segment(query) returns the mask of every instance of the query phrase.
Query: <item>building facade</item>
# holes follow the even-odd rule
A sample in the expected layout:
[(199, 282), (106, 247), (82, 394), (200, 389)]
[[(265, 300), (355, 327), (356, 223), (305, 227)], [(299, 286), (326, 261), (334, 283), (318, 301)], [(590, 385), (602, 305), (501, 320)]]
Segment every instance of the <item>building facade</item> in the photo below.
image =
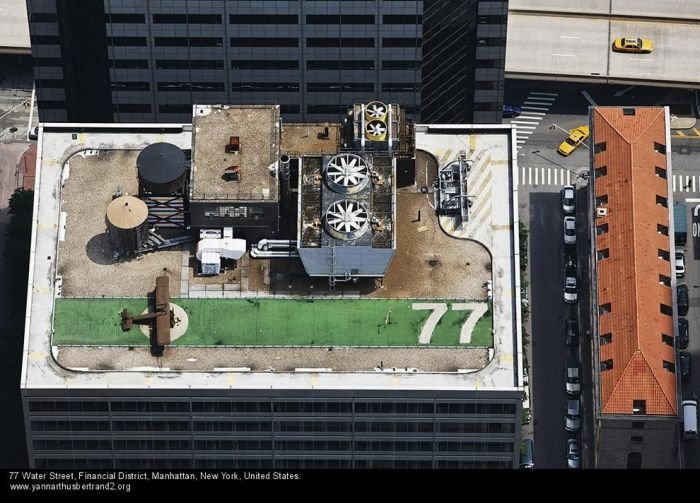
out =
[(500, 123), (503, 94), (507, 1), (378, 0), (358, 2), (299, 0), (271, 2), (222, 1), (144, 2), (135, 0), (27, 0), (39, 111), (42, 122), (180, 122), (190, 119), (193, 103), (279, 104), (287, 121), (337, 121), (351, 104), (378, 99), (386, 103), (403, 103), (408, 115), (429, 123)]

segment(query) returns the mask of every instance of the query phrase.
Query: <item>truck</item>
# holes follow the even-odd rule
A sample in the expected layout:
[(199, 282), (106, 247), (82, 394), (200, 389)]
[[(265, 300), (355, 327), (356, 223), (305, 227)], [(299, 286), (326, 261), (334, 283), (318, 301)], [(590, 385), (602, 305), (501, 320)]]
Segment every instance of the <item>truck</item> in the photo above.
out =
[(687, 216), (686, 205), (681, 202), (675, 202), (674, 207), (674, 241), (676, 246), (685, 246), (687, 239)]

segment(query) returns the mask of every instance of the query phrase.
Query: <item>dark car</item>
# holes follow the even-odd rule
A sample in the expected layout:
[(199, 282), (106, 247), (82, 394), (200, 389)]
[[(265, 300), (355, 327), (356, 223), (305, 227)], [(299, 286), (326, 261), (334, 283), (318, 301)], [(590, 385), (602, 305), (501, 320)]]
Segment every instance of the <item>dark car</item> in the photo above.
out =
[(681, 350), (680, 355), (681, 377), (682, 381), (686, 381), (690, 380), (692, 373), (692, 358), (690, 353)]
[(570, 347), (574, 347), (578, 346), (578, 336), (579, 338), (578, 329), (578, 324), (577, 320), (573, 319), (566, 319), (565, 337), (566, 345)]
[(507, 104), (504, 104), (503, 107), (502, 111), (504, 119), (505, 118), (513, 118), (518, 116), (521, 114), (522, 110), (520, 106), (511, 105)]
[(678, 318), (678, 343), (680, 349), (686, 349), (689, 344), (689, 327), (688, 320), (684, 318)]
[(689, 308), (689, 303), (688, 288), (687, 284), (677, 284), (677, 302), (678, 314), (681, 316), (687, 316)]

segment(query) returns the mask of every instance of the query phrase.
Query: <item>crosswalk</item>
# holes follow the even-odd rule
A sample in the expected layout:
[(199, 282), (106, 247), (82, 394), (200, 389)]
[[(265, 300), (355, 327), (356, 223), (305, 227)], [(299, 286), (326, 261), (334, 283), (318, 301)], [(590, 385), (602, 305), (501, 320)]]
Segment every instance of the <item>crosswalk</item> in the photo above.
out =
[[(584, 173), (587, 169), (570, 170), (570, 169), (551, 167), (529, 167), (521, 166), (519, 176), (519, 185), (541, 186), (544, 185), (557, 186), (561, 186), (573, 184), (576, 180), (578, 172)], [(679, 192), (695, 193), (700, 192), (700, 175), (678, 175), (674, 174), (672, 178), (672, 191)]]
[(517, 148), (520, 149), (526, 142), (533, 133), (555, 101), (558, 95), (557, 93), (531, 91), (525, 99), (521, 106), (522, 112), (518, 117), (511, 119), (510, 123), (515, 127), (516, 133)]

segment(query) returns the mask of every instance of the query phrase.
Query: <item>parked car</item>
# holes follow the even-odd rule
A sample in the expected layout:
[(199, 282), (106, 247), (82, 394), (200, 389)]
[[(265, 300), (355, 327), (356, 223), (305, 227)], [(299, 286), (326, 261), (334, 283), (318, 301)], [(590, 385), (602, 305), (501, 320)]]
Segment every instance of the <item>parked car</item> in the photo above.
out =
[(580, 365), (577, 363), (571, 362), (566, 365), (565, 383), (566, 383), (565, 387), (567, 395), (578, 395), (580, 392)]
[(679, 316), (687, 316), (689, 308), (689, 303), (688, 288), (687, 284), (677, 284), (677, 304), (678, 312)]
[(516, 105), (504, 104), (502, 110), (503, 118), (512, 118), (516, 117), (520, 115), (522, 111), (521, 107)]
[(681, 377), (682, 381), (687, 381), (691, 379), (692, 373), (692, 357), (690, 353), (683, 351), (680, 352), (680, 357)]
[(681, 278), (684, 277), (686, 271), (685, 264), (685, 256), (683, 251), (675, 251), (675, 273), (677, 278)]
[(39, 128), (40, 127), (36, 126), (29, 131), (28, 138), (30, 140), (37, 140), (38, 138)]
[(641, 53), (652, 53), (654, 46), (653, 41), (649, 39), (630, 37), (619, 37), (614, 40), (613, 47), (613, 51), (618, 52)]
[(688, 320), (684, 318), (678, 318), (678, 344), (680, 349), (686, 349), (689, 344), (689, 327)]
[(569, 135), (559, 146), (557, 150), (558, 153), (564, 156), (568, 156), (582, 144), (589, 136), (589, 126), (580, 126), (571, 130)]
[(575, 218), (572, 216), (565, 216), (564, 219), (564, 244), (572, 245), (576, 244), (576, 229)]
[(575, 276), (571, 277), (565, 277), (564, 296), (563, 294), (564, 302), (567, 303), (572, 304), (577, 302), (577, 280)]
[(523, 383), (525, 386), (529, 385), (529, 365), (527, 357), (524, 357), (523, 362), (523, 367), (522, 372), (523, 370)]
[(571, 185), (565, 185), (561, 191), (562, 206), (564, 213), (569, 214), (573, 214), (575, 211), (575, 202), (576, 204), (575, 195), (575, 188)]
[(534, 440), (529, 438), (523, 440), (521, 447), (520, 468), (523, 469), (530, 469), (534, 468)]
[(579, 335), (578, 324), (577, 320), (568, 318), (565, 323), (565, 341), (567, 346), (572, 347), (577, 347)]
[(578, 440), (574, 439), (567, 439), (567, 462), (568, 468), (575, 469), (580, 468), (580, 453)]
[(565, 430), (572, 432), (578, 432), (580, 429), (580, 403), (579, 399), (568, 399), (567, 402), (565, 420)]

